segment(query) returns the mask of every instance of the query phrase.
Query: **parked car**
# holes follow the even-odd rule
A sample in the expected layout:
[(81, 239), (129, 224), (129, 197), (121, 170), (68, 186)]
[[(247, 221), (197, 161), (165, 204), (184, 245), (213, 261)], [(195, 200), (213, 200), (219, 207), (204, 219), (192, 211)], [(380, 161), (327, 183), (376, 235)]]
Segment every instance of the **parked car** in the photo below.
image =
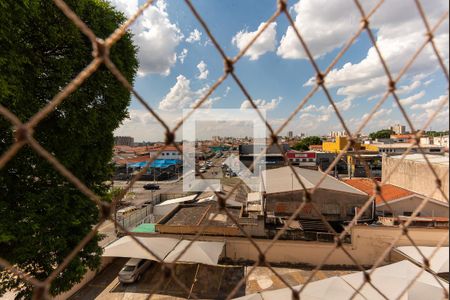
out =
[(118, 276), (119, 281), (123, 283), (132, 283), (139, 280), (142, 276), (142, 275), (145, 271), (147, 269), (153, 264), (153, 261), (142, 259), (134, 258), (130, 258), (124, 266), (119, 273)]
[(206, 172), (206, 168), (204, 167), (203, 167), (198, 171), (201, 173), (205, 173)]
[(159, 185), (157, 185), (152, 183), (147, 183), (149, 184), (145, 184), (143, 187), (144, 189), (149, 190), (158, 190), (160, 189)]

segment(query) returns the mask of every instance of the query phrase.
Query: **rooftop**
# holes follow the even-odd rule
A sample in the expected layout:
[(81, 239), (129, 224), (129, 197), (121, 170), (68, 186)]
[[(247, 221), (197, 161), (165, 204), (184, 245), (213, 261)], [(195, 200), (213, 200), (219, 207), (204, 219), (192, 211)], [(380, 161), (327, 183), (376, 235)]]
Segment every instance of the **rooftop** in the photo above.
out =
[[(290, 192), (292, 191), (303, 190), (303, 188), (296, 178), (290, 167), (286, 166), (280, 168), (263, 171), (264, 185), (265, 190), (267, 194), (275, 193)], [(321, 189), (333, 190), (343, 192), (362, 195), (366, 195), (363, 192), (338, 180), (331, 176), (326, 175), (323, 181), (320, 185)], [(294, 169), (303, 183), (306, 189), (311, 189), (315, 187), (323, 177), (325, 173), (318, 171), (294, 167)]]
[[(448, 156), (436, 155), (426, 154), (427, 159), (433, 164), (447, 165), (448, 167), (449, 163), (449, 158)], [(410, 154), (405, 156), (404, 160), (412, 161), (417, 162), (421, 162), (426, 163), (425, 159), (423, 155), (423, 154), (418, 153), (420, 154)], [(392, 159), (400, 159), (403, 157), (399, 156), (393, 156), (389, 158)]]
[[(382, 198), (387, 202), (395, 200), (414, 195), (414, 193), (408, 190), (389, 184), (384, 184), (381, 188), (381, 196), (377, 195), (376, 198), (376, 205), (383, 204), (384, 202)], [(345, 183), (371, 196), (375, 193), (375, 186), (374, 182), (370, 179), (364, 178), (358, 178), (356, 179), (350, 179), (344, 180)]]

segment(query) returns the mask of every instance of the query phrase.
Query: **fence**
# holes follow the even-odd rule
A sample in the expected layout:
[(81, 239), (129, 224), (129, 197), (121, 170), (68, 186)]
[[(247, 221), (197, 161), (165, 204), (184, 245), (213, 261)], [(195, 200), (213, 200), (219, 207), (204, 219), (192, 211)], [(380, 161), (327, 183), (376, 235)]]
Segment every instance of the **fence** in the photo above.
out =
[(118, 229), (119, 229), (119, 232), (125, 232), (121, 230), (124, 229), (127, 231), (130, 231), (138, 225), (142, 224), (143, 223), (154, 223), (155, 221), (154, 217), (152, 213), (153, 209), (152, 205), (147, 205), (135, 211), (131, 214), (130, 215), (115, 219), (117, 220), (115, 221), (121, 225)]
[[(448, 103), (448, 95), (441, 100), (422, 128), (417, 128), (406, 111), (399, 97), (397, 85), (426, 47), (431, 47), (436, 59), (436, 66), (441, 69), (447, 83), (449, 78), (445, 60), (439, 52), (435, 42), (434, 35), (448, 18), (448, 11), (442, 11), (435, 24), (431, 24), (419, 0), (412, 1), (411, 9), (415, 9), (423, 22), (423, 39), (417, 41), (417, 49), (400, 71), (394, 75), (391, 71), (376, 40), (371, 24), (371, 19), (382, 5), (390, 5), (381, 0), (369, 11), (365, 11), (359, 0), (354, 0), (354, 4), (360, 14), (361, 22), (355, 26), (356, 32), (345, 43), (326, 69), (319, 68), (315, 54), (310, 48), (293, 19), (286, 0), (278, 0), (276, 10), (241, 51), (233, 58), (228, 56), (191, 0), (185, 0), (186, 7), (198, 21), (218, 52), (224, 64), (224, 72), (196, 103), (194, 109), (200, 108), (214, 91), (228, 78), (233, 80), (249, 101), (252, 108), (256, 110), (265, 123), (270, 134), (271, 145), (276, 145), (283, 152), (277, 137), (316, 93), (322, 91), (349, 138), (348, 143), (327, 170), (331, 171), (347, 150), (354, 147), (357, 137), (371, 120), (388, 98), (392, 98), (406, 121), (410, 131), (415, 133), (415, 141), (397, 162), (400, 163), (413, 147), (417, 147), (418, 152), (422, 154), (435, 180), (435, 187), (433, 192), (425, 198), (412, 214), (415, 218), (435, 192), (443, 194), (441, 180), (434, 170), (419, 142), (425, 130)], [(182, 153), (180, 146), (174, 142), (176, 133), (191, 114), (182, 119), (171, 129), (163, 119), (136, 91), (110, 59), (109, 50), (154, 1), (147, 0), (134, 15), (104, 40), (97, 37), (63, 0), (53, 0), (56, 6), (69, 18), (92, 43), (93, 53), (93, 61), (39, 111), (27, 122), (23, 123), (6, 106), (0, 106), (0, 114), (9, 121), (15, 129), (16, 141), (0, 157), (0, 170), (22, 148), (27, 144), (48, 162), (87, 197), (97, 204), (102, 216), (98, 224), (48, 276), (45, 280), (38, 280), (29, 273), (1, 258), (0, 266), (15, 275), (25, 284), (32, 287), (34, 299), (47, 298), (50, 285), (78, 253), (95, 235), (105, 220), (112, 220), (123, 231), (154, 256), (158, 257), (136, 239), (124, 226), (112, 218), (111, 204), (104, 202), (57, 159), (33, 138), (33, 129), (72, 93), (77, 90), (102, 64), (109, 69), (119, 82), (132, 93), (165, 130), (165, 146), (173, 145)], [(308, 94), (300, 101), (295, 109), (276, 130), (259, 112), (258, 106), (233, 67), (242, 58), (274, 21), (282, 17), (286, 19), (302, 48), (314, 71), (316, 78)], [(385, 90), (357, 130), (350, 132), (348, 125), (327, 85), (327, 78), (330, 73), (354, 43), (365, 32), (374, 49), (376, 58), (382, 66), (387, 83)], [(337, 233), (322, 215), (322, 221), (334, 235), (334, 245), (319, 263), (301, 288), (296, 291), (271, 265), (269, 256), (265, 256), (288, 228), (291, 221), (297, 217), (306, 204), (310, 204), (318, 187), (324, 179), (306, 193), (302, 203), (268, 245), (262, 249), (239, 224), (234, 216), (229, 212), (225, 204), (230, 195), (238, 188), (239, 184), (224, 196), (217, 192), (219, 212), (226, 214), (239, 228), (258, 254), (255, 266), (264, 266), (270, 269), (278, 279), (291, 289), (293, 298), (298, 299), (305, 288), (330, 257), (337, 252), (349, 258), (357, 268), (366, 274), (364, 282), (354, 293), (354, 298), (365, 285), (370, 285), (380, 293), (382, 297), (387, 298), (370, 280), (374, 271), (384, 260), (400, 239), (405, 238), (421, 253), (408, 230), (411, 220), (400, 225), (395, 235), (384, 249), (378, 253), (377, 259), (370, 270), (365, 270), (358, 260), (343, 245), (343, 240), (377, 195), (381, 197), (381, 187), (391, 175), (387, 174), (381, 183), (375, 181), (376, 194), (368, 198), (366, 203), (342, 233)], [(173, 265), (162, 264), (165, 272), (159, 283), (163, 283), (165, 278), (170, 278), (195, 299), (196, 297), (177, 277)], [(140, 176), (146, 172), (152, 160), (129, 184), (119, 196), (114, 199), (113, 203), (121, 199)], [(253, 271), (249, 271), (238, 283), (233, 290), (228, 293), (227, 298), (232, 298)], [(422, 273), (429, 270), (429, 262), (433, 255), (427, 258), (423, 255)], [(209, 223), (205, 223), (192, 240), (198, 240)], [(420, 272), (402, 292), (400, 297), (406, 294), (411, 286), (420, 275)], [(448, 238), (448, 234), (435, 246), (439, 248)], [(306, 189), (304, 184), (294, 171), (295, 179)], [(320, 211), (312, 204), (313, 209), (320, 215)], [(443, 297), (449, 297), (444, 288)], [(360, 153), (356, 149), (355, 155), (360, 158)], [(366, 164), (367, 174), (371, 174)], [(178, 257), (184, 255), (184, 250)]]

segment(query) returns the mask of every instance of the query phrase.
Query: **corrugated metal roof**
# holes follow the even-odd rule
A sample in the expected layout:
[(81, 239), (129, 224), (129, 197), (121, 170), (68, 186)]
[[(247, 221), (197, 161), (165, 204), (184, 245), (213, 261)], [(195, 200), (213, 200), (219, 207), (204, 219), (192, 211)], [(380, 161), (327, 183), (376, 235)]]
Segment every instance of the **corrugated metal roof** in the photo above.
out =
[[(263, 171), (264, 188), (267, 194), (276, 193), (303, 190), (302, 186), (298, 181), (290, 167), (286, 166), (280, 168), (267, 170)], [(319, 188), (323, 189), (332, 190), (349, 193), (362, 195), (366, 195), (366, 194), (357, 189), (342, 182), (329, 175), (326, 175)], [(310, 189), (315, 187), (324, 175), (323, 172), (295, 167), (294, 167), (294, 169), (305, 186), (306, 189)]]

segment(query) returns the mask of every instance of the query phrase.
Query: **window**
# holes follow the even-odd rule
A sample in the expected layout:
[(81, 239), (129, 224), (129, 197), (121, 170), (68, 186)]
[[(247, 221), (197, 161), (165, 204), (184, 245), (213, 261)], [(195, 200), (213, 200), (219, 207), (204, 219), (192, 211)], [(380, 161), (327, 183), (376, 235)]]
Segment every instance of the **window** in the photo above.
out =
[(406, 216), (411, 216), (412, 214), (412, 212), (408, 211), (403, 212), (403, 215)]

